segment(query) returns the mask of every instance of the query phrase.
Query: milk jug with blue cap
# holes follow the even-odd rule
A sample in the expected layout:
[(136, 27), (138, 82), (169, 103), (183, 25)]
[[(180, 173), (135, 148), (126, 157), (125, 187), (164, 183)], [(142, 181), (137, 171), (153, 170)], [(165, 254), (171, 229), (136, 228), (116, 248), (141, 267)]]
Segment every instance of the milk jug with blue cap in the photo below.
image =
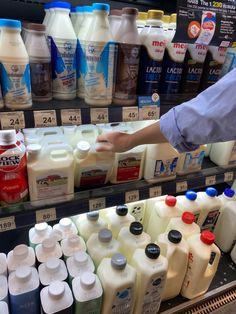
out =
[(193, 213), (195, 217), (195, 223), (197, 223), (200, 215), (201, 210), (200, 205), (198, 202), (197, 195), (197, 193), (191, 190), (189, 190), (184, 194), (186, 195), (179, 195), (176, 197), (178, 206), (182, 212), (182, 213), (186, 211)]

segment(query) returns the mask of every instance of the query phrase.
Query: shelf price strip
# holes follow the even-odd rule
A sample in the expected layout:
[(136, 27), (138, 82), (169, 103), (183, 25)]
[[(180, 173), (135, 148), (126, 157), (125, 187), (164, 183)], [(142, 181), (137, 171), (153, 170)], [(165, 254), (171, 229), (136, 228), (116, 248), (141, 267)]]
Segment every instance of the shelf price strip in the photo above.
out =
[(61, 118), (62, 126), (71, 125), (80, 125), (82, 124), (81, 111), (80, 109), (62, 109), (61, 112)]
[(21, 129), (25, 128), (25, 123), (24, 112), (22, 111), (18, 111), (16, 112), (1, 112), (0, 114), (1, 126), (2, 130), (11, 129)]
[(56, 210), (55, 208), (48, 208), (50, 209), (37, 210), (36, 213), (36, 223), (38, 223), (54, 221), (57, 219)]
[(10, 217), (2, 218), (0, 220), (0, 232), (3, 232), (16, 229), (15, 218), (15, 216), (8, 216)]
[(176, 193), (180, 193), (186, 191), (188, 189), (188, 185), (187, 181), (183, 181), (179, 182), (176, 182)]
[(34, 123), (35, 127), (52, 127), (57, 126), (56, 110), (45, 110), (43, 111), (34, 111)]
[(135, 191), (131, 191), (125, 192), (125, 203), (127, 203), (139, 201), (139, 190), (133, 190)]
[(139, 120), (139, 114), (138, 107), (123, 107), (122, 110), (122, 121), (125, 122), (135, 121)]
[(91, 108), (90, 111), (91, 123), (95, 123), (93, 124), (100, 123), (107, 123), (109, 122), (108, 109), (109, 108)]
[(213, 176), (209, 176), (205, 178), (205, 186), (215, 185), (216, 183), (216, 177), (214, 174)]
[(234, 180), (234, 172), (232, 171), (230, 172), (225, 172), (224, 175), (224, 182), (229, 182)]
[(105, 197), (100, 197), (102, 198), (98, 198), (89, 200), (89, 211), (95, 211), (97, 210), (106, 208), (106, 201)]
[(156, 187), (151, 187), (149, 190), (149, 197), (152, 198), (157, 197), (162, 195), (162, 186), (154, 186)]

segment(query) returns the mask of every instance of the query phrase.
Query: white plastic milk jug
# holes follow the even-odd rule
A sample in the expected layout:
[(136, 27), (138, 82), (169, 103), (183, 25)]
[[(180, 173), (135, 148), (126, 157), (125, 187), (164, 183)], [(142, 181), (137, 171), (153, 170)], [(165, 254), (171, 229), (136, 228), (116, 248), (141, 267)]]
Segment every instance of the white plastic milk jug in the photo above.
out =
[(25, 265), (30, 266), (34, 266), (35, 264), (35, 254), (33, 248), (27, 246), (23, 244), (19, 244), (21, 245), (18, 245), (11, 251), (7, 254), (7, 264), (9, 273), (15, 270), (19, 266)]
[(53, 238), (47, 238), (40, 244), (36, 246), (35, 251), (36, 256), (38, 263), (46, 263), (49, 258), (54, 257), (61, 258), (62, 256), (62, 251), (60, 246), (58, 242)]
[(50, 236), (50, 232), (52, 231), (52, 227), (45, 222), (43, 222), (38, 224), (37, 224), (29, 230), (29, 244), (32, 248), (36, 249), (35, 248), (38, 244), (42, 243), (42, 241)]
[(236, 165), (236, 141), (229, 141), (227, 142), (213, 143), (211, 149), (210, 155), (210, 159), (216, 164), (220, 166), (227, 166), (231, 167)]
[(66, 267), (64, 261), (58, 258), (52, 257), (47, 260), (47, 262), (40, 264), (38, 268), (39, 278), (40, 282), (42, 286), (47, 286), (56, 281), (66, 281), (68, 275)]
[[(143, 223), (144, 231), (148, 230), (147, 229), (147, 228), (151, 214), (154, 209), (155, 204), (160, 201), (164, 201), (167, 195), (160, 195), (162, 196), (158, 196), (150, 198), (145, 201), (145, 214)], [(161, 194), (161, 189), (156, 189), (156, 187), (155, 186), (152, 193), (155, 195)]]
[(72, 235), (77, 235), (78, 232), (76, 227), (72, 220), (69, 218), (63, 218), (61, 219), (60, 219), (59, 223), (54, 225), (53, 228), (53, 229), (58, 230), (62, 232), (62, 237), (65, 238), (66, 238)]
[(186, 211), (193, 213), (195, 217), (195, 221), (197, 224), (200, 215), (201, 209), (197, 199), (197, 193), (193, 191), (189, 190), (184, 194), (186, 195), (179, 195), (175, 198), (177, 198), (177, 203), (182, 213)]
[(86, 251), (86, 246), (85, 242), (83, 238), (77, 235), (72, 235), (62, 240), (61, 243), (62, 252), (65, 260), (69, 257), (73, 255), (78, 251)]

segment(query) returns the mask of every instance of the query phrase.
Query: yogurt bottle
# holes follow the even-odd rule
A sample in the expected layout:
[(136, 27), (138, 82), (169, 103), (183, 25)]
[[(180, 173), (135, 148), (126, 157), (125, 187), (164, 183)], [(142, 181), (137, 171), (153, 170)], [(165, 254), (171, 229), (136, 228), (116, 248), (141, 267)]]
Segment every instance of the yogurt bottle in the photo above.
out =
[(121, 25), (121, 20), (122, 10), (114, 9), (112, 10), (111, 10), (109, 15), (108, 18), (111, 31), (113, 38), (116, 41), (117, 34)]
[(207, 145), (200, 145), (199, 148), (193, 151), (179, 154), (179, 156), (177, 166), (177, 174), (180, 175), (184, 175), (186, 174), (200, 171), (202, 168), (202, 164), (205, 156), (206, 146)]
[(30, 76), (29, 57), (20, 34), (21, 28), (21, 22), (16, 20), (0, 19), (0, 23), (1, 39), (0, 43), (1, 77), (1, 85), (4, 103), (7, 108), (15, 110), (19, 110), (29, 108), (32, 106), (31, 88), (30, 80)]
[(13, 270), (14, 272), (18, 266), (26, 265), (29, 266), (34, 266), (35, 264), (35, 255), (34, 250), (30, 247), (25, 246), (27, 245), (21, 244), (19, 245), (18, 245), (11, 251), (7, 254), (7, 261), (8, 271), (10, 274)]
[(74, 28), (76, 36), (77, 36), (78, 33), (81, 27), (84, 17), (84, 7), (82, 6), (76, 6), (75, 9), (75, 16), (76, 14)]
[(182, 212), (182, 213), (186, 211), (190, 212), (194, 215), (195, 219), (194, 222), (197, 223), (201, 212), (200, 204), (198, 202), (197, 197), (197, 193), (193, 191), (189, 190), (184, 194), (186, 195), (179, 195), (176, 197), (178, 206)]
[(40, 282), (42, 286), (47, 286), (56, 281), (66, 281), (66, 280), (68, 276), (67, 270), (65, 264), (62, 260), (58, 258), (52, 257), (47, 260), (47, 262), (40, 264), (38, 268), (39, 278)]
[(169, 30), (170, 16), (168, 15), (163, 15), (162, 19), (163, 25), (163, 29), (165, 33), (166, 37), (167, 36), (168, 28)]
[(0, 313), (7, 314), (9, 314), (9, 310), (8, 306), (6, 302), (0, 301)]
[(32, 248), (36, 249), (35, 248), (38, 244), (42, 243), (43, 240), (49, 237), (52, 230), (52, 227), (50, 226), (45, 222), (37, 224), (29, 230), (29, 244)]
[(6, 254), (4, 253), (0, 253), (0, 275), (2, 275), (7, 277), (7, 261)]
[(160, 247), (153, 243), (149, 243), (144, 250), (140, 248), (136, 249), (130, 262), (130, 265), (134, 267), (137, 273), (137, 276), (135, 288), (135, 302), (134, 313), (140, 313), (144, 314), (153, 313), (157, 313), (159, 310), (163, 291), (165, 286), (166, 278), (168, 267), (168, 259), (160, 255)]
[(226, 167), (235, 167), (236, 165), (236, 141), (229, 141), (225, 142), (213, 143), (211, 148), (210, 157), (211, 161), (213, 161), (216, 165)]
[(65, 261), (68, 257), (69, 257), (74, 255), (76, 252), (81, 251), (86, 251), (86, 246), (85, 242), (82, 237), (81, 237), (77, 235), (72, 235), (66, 238), (61, 241), (61, 247), (64, 258)]
[(48, 238), (44, 240), (43, 240), (42, 244), (40, 244), (35, 248), (35, 252), (38, 263), (44, 263), (48, 261), (49, 259), (53, 257), (60, 258), (62, 257), (62, 251), (60, 246), (58, 242), (53, 238)]
[(54, 225), (53, 228), (53, 229), (60, 230), (62, 233), (63, 238), (66, 238), (73, 235), (77, 235), (77, 231), (78, 232), (76, 227), (72, 220), (69, 218), (63, 218), (61, 219), (60, 219), (59, 223)]
[(102, 305), (102, 300), (103, 290), (100, 282), (98, 276), (91, 272), (85, 272), (79, 277), (74, 278), (72, 282), (72, 290), (74, 295), (75, 301), (75, 314), (82, 314), (87, 313), (100, 314)]
[[(49, 16), (46, 26), (46, 32), (47, 36), (49, 35), (49, 31), (50, 31), (53, 20), (55, 16), (55, 11), (54, 9), (56, 5), (55, 1), (53, 2), (51, 2), (48, 4), (49, 8)], [(51, 45), (50, 36), (49, 38), (48, 36), (48, 41), (50, 47)]]
[(75, 29), (76, 17), (76, 7), (71, 7), (70, 13), (70, 17), (73, 28)]
[(92, 233), (87, 242), (87, 249), (89, 254), (93, 260), (94, 263), (96, 268), (98, 267), (103, 258), (107, 257), (111, 257), (115, 254), (121, 251), (121, 247), (120, 242), (112, 238), (112, 232), (108, 229), (103, 229), (99, 231), (99, 233)]
[[(7, 303), (8, 305), (8, 284), (7, 277), (2, 275), (0, 275), (0, 302), (2, 301)], [(2, 313), (1, 311), (0, 313)]]
[(138, 31), (139, 35), (143, 29), (146, 25), (148, 14), (147, 12), (140, 12), (139, 10), (136, 21)]
[(135, 287), (136, 273), (135, 269), (128, 264), (125, 257), (118, 253), (109, 258), (104, 258), (98, 267), (97, 274), (101, 282), (104, 291), (103, 298), (103, 302), (101, 314), (114, 313), (132, 313), (134, 305), (134, 293)]
[(50, 3), (45, 3), (43, 7), (44, 7), (45, 16), (44, 17), (43, 22), (42, 24), (46, 26), (48, 22), (50, 15), (49, 6), (50, 8)]

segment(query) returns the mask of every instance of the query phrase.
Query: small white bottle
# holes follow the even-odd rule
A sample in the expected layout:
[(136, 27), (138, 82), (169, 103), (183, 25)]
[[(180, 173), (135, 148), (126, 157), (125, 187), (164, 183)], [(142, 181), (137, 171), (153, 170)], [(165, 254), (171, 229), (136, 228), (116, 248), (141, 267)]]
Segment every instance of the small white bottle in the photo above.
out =
[(116, 239), (118, 236), (119, 232), (122, 227), (129, 226), (135, 219), (132, 215), (128, 213), (128, 207), (125, 205), (119, 205), (113, 210), (111, 210), (107, 212), (106, 216), (106, 220), (108, 224), (108, 230), (109, 228), (112, 232), (114, 238)]
[(101, 311), (103, 290), (100, 282), (98, 276), (91, 272), (85, 272), (79, 277), (74, 278), (72, 282), (72, 290), (74, 295), (75, 301), (75, 314), (81, 314), (88, 313), (99, 314)]
[(137, 276), (135, 288), (135, 302), (134, 313), (140, 313), (144, 314), (153, 313), (157, 313), (159, 310), (162, 295), (165, 285), (168, 267), (168, 260), (160, 254), (160, 250), (159, 246), (153, 243), (149, 243), (145, 249), (136, 249), (132, 258), (129, 264), (134, 267), (137, 273)]
[(70, 18), (74, 29), (75, 29), (76, 15), (76, 7), (71, 7), (70, 14)]
[(23, 244), (21, 244), (17, 246), (11, 251), (7, 254), (7, 261), (8, 271), (9, 273), (15, 270), (19, 266), (25, 265), (30, 266), (34, 266), (35, 264), (35, 254), (33, 248), (27, 246)]
[(76, 6), (75, 9), (76, 16), (75, 21), (74, 28), (76, 36), (77, 35), (79, 30), (80, 30), (82, 23), (84, 19), (84, 7), (82, 6)]
[(52, 229), (50, 233), (49, 238), (53, 238), (58, 242), (60, 243), (61, 242), (63, 238), (63, 234), (61, 230), (56, 229)]
[(104, 292), (103, 297), (102, 314), (113, 313), (132, 313), (134, 305), (134, 293), (135, 287), (136, 273), (135, 269), (128, 264), (126, 258), (121, 254), (117, 253), (110, 258), (104, 258), (98, 267), (97, 274), (101, 282)]
[(184, 175), (186, 174), (200, 171), (202, 169), (202, 165), (204, 158), (206, 149), (206, 145), (200, 145), (196, 150), (179, 154), (179, 156), (177, 166), (177, 174), (180, 175)]
[(77, 235), (78, 232), (76, 227), (75, 225), (70, 218), (64, 218), (60, 219), (59, 223), (54, 225), (53, 228), (53, 229), (60, 230), (62, 233), (63, 239), (68, 237), (72, 235)]
[[(8, 305), (8, 284), (7, 277), (2, 275), (0, 275), (0, 301), (6, 302)], [(0, 312), (1, 314), (1, 310)]]
[(186, 211), (193, 213), (195, 217), (195, 222), (198, 223), (198, 220), (200, 215), (201, 209), (197, 199), (197, 193), (193, 191), (189, 190), (184, 194), (186, 195), (179, 195), (176, 197), (178, 206), (182, 212), (182, 213)]
[(217, 270), (217, 269), (221, 254), (219, 249), (214, 243), (214, 234), (207, 230), (205, 230), (199, 235), (194, 235), (187, 240), (189, 247), (189, 256), (188, 267), (186, 275), (182, 286), (181, 295), (189, 299), (192, 299), (204, 294), (208, 289)]
[(81, 276), (82, 273), (87, 272), (94, 272), (95, 270), (94, 264), (91, 258), (86, 252), (82, 251), (78, 251), (78, 252), (74, 254), (74, 256), (69, 257), (66, 261), (66, 263), (69, 275), (69, 282), (71, 283), (74, 277)]
[(19, 266), (15, 271), (10, 274), (8, 280), (10, 300), (10, 306), (12, 314), (20, 314), (31, 313), (38, 314), (40, 313), (39, 294), (39, 279), (37, 271), (34, 267), (24, 266)]
[(75, 255), (74, 254), (78, 251), (86, 251), (86, 246), (85, 242), (83, 238), (77, 235), (72, 235), (67, 238), (63, 239), (61, 242), (61, 247), (64, 258), (65, 261), (68, 257)]
[(45, 222), (37, 224), (29, 230), (29, 244), (32, 248), (36, 249), (35, 248), (38, 244), (42, 243), (42, 241), (50, 236), (50, 232), (52, 231), (52, 227), (50, 226)]
[(136, 221), (131, 223), (129, 227), (125, 227), (121, 228), (120, 232), (119, 232), (117, 240), (121, 243), (121, 248), (120, 252), (127, 258), (128, 263), (129, 263), (134, 253), (137, 248), (145, 248), (147, 244), (151, 242), (151, 238), (149, 234), (143, 232), (143, 227), (141, 223)]
[(7, 275), (7, 258), (5, 253), (0, 253), (0, 275), (8, 276)]
[(186, 272), (188, 264), (188, 259), (189, 249), (188, 245), (186, 241), (182, 239), (182, 236), (180, 232), (176, 230), (172, 230), (168, 233), (164, 233), (160, 235), (157, 240), (157, 243), (160, 247), (163, 256), (165, 256), (168, 260), (168, 269), (166, 283), (162, 297), (162, 300), (167, 300), (176, 297), (180, 292)]
[(47, 260), (47, 262), (40, 264), (38, 268), (39, 278), (40, 282), (42, 286), (47, 286), (56, 281), (66, 281), (68, 274), (64, 261), (58, 258), (52, 257)]
[(59, 313), (72, 314), (73, 312), (73, 296), (68, 284), (65, 282), (56, 281), (41, 290), (40, 295), (41, 304), (42, 308), (42, 314), (50, 314)]
[(236, 244), (235, 244), (230, 254), (231, 257), (234, 263), (236, 264)]
[(46, 263), (49, 258), (54, 257), (61, 258), (62, 256), (62, 251), (60, 246), (58, 242), (53, 238), (47, 238), (40, 244), (35, 248), (35, 252), (38, 263)]
[(147, 12), (140, 12), (139, 10), (136, 21), (138, 31), (139, 35), (145, 26), (146, 26), (147, 16), (148, 15)]
[(96, 233), (92, 233), (87, 242), (87, 248), (88, 252), (94, 262), (96, 269), (104, 257), (111, 257), (115, 254), (119, 252), (120, 252), (120, 243), (116, 240), (112, 238), (112, 232), (108, 229), (103, 229)]
[(9, 314), (9, 310), (8, 306), (6, 302), (0, 301), (0, 313), (5, 314)]
[(231, 167), (236, 165), (236, 141), (229, 141), (225, 142), (213, 143), (211, 148), (210, 157), (211, 161), (213, 161), (216, 165), (224, 167)]

